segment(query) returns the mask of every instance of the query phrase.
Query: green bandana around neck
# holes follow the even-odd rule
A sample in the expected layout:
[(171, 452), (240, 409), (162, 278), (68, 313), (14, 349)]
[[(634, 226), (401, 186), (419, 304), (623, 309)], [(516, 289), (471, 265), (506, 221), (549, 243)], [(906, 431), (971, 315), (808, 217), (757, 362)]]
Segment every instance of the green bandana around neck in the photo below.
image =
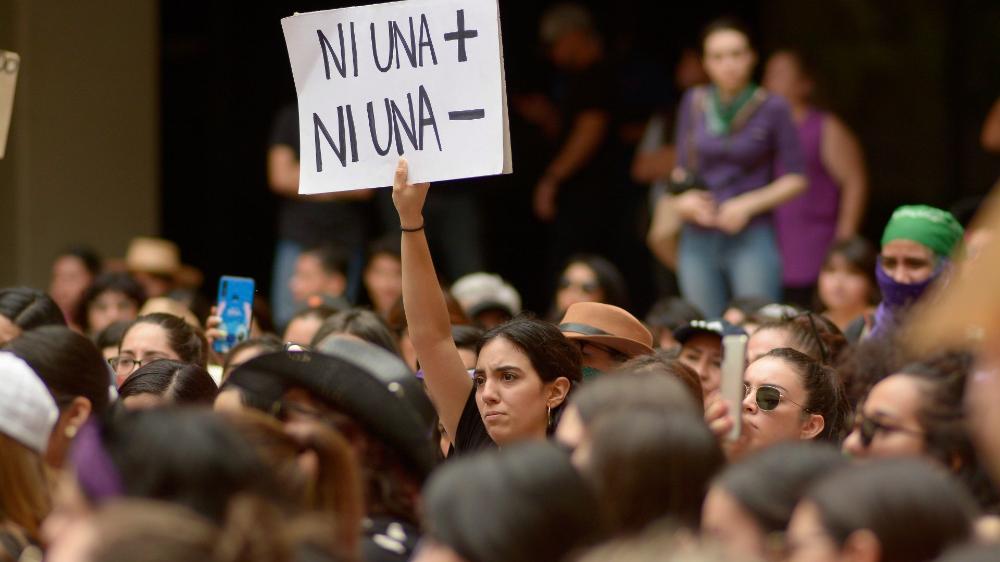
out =
[(882, 246), (899, 239), (910, 240), (928, 247), (938, 256), (948, 256), (952, 254), (964, 235), (964, 229), (951, 213), (937, 208), (924, 205), (908, 205), (899, 207), (895, 210), (886, 227), (881, 242)]
[(755, 83), (750, 83), (728, 103), (723, 103), (720, 97), (718, 88), (712, 85), (710, 93), (706, 101), (705, 108), (707, 120), (707, 128), (712, 135), (723, 136), (730, 134), (733, 121), (739, 112), (756, 94), (758, 87)]

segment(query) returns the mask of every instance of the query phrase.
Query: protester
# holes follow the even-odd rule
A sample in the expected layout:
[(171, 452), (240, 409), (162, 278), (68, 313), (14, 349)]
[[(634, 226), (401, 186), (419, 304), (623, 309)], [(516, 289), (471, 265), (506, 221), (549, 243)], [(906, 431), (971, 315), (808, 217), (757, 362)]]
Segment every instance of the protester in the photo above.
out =
[(659, 350), (653, 354), (635, 357), (620, 365), (615, 374), (629, 373), (650, 374), (671, 377), (679, 381), (687, 388), (691, 397), (695, 399), (699, 410), (703, 410), (704, 400), (704, 394), (699, 374), (676, 358), (673, 352)]
[(205, 369), (197, 365), (183, 363), (166, 359), (160, 359), (143, 365), (127, 377), (118, 387), (118, 394), (124, 408), (131, 410), (152, 408), (170, 405), (200, 405), (211, 407), (218, 392), (218, 388), (211, 376)]
[(395, 355), (400, 356), (400, 352), (395, 339), (383, 320), (373, 312), (362, 309), (352, 309), (339, 312), (327, 318), (320, 327), (311, 340), (310, 347), (322, 351), (324, 342), (331, 338), (353, 338), (376, 345)]
[(822, 316), (807, 312), (796, 316), (761, 323), (749, 338), (746, 351), (748, 360), (752, 362), (772, 350), (780, 348), (791, 348), (807, 355), (813, 360), (829, 366), (836, 365), (847, 345), (847, 341), (836, 325)]
[(776, 445), (727, 468), (713, 481), (706, 497), (702, 515), (702, 532), (705, 537), (721, 544), (733, 560), (741, 557), (778, 562), (784, 560), (784, 549), (774, 539), (786, 530), (795, 507), (812, 484), (826, 475), (846, 465), (847, 461), (834, 446), (801, 442)]
[(305, 250), (327, 244), (335, 244), (348, 254), (347, 293), (350, 298), (359, 276), (368, 224), (369, 201), (374, 193), (369, 190), (358, 190), (318, 196), (299, 196), (299, 128), (297, 106), (287, 104), (275, 116), (268, 142), (267, 159), (267, 182), (270, 189), (278, 198), (277, 227), (277, 240), (272, 275), (272, 289), (271, 300), (276, 324), (280, 330), (290, 321), (297, 308), (289, 288), (289, 281), (293, 276), (299, 254)]
[(255, 504), (270, 503), (275, 505), (280, 497), (275, 479), (252, 447), (220, 417), (208, 411), (162, 408), (132, 412), (83, 425), (70, 455), (70, 470), (63, 473), (56, 489), (52, 511), (45, 521), (42, 531), (44, 540), (55, 548), (79, 525), (88, 523), (96, 509), (122, 498), (141, 498), (162, 501), (184, 507), (216, 525), (229, 524), (237, 497), (253, 497)]
[(675, 331), (674, 337), (681, 345), (681, 350), (678, 358), (682, 363), (695, 371), (699, 376), (707, 406), (708, 402), (714, 398), (720, 387), (721, 381), (721, 367), (723, 355), (722, 342), (723, 337), (727, 335), (747, 335), (742, 329), (722, 320), (707, 321), (695, 320)]
[(555, 436), (558, 441), (572, 450), (574, 463), (582, 466), (588, 461), (592, 444), (591, 429), (594, 423), (602, 417), (619, 412), (649, 411), (659, 413), (678, 412), (701, 416), (701, 404), (695, 401), (679, 381), (653, 373), (633, 372), (624, 372), (610, 377), (604, 377), (591, 382), (574, 395), (560, 420)]
[[(709, 25), (703, 35), (703, 60), (712, 85), (688, 90), (681, 103), (676, 131), (678, 162), (672, 177), (679, 193), (675, 202), (684, 224), (680, 239), (678, 277), (683, 296), (710, 317), (720, 317), (730, 297), (761, 296), (778, 302), (781, 296), (781, 260), (770, 215), (772, 209), (802, 193), (807, 186), (803, 157), (788, 105), (781, 97), (769, 94), (751, 81), (756, 59), (748, 34), (738, 23), (721, 19)], [(782, 173), (774, 172), (780, 164)]]
[(120, 321), (109, 325), (93, 337), (94, 344), (101, 352), (106, 361), (110, 361), (117, 356), (120, 344), (123, 336), (125, 332), (131, 324), (131, 321)]
[[(582, 252), (595, 252), (610, 256), (615, 238), (607, 236), (606, 232), (620, 232), (613, 225), (627, 217), (608, 210), (620, 210), (623, 197), (616, 195), (610, 184), (613, 164), (609, 148), (612, 136), (613, 72), (603, 39), (591, 13), (579, 4), (561, 3), (551, 7), (542, 15), (539, 26), (542, 48), (556, 69), (556, 76), (549, 95), (532, 111), (521, 112), (549, 134), (553, 141), (552, 152), (534, 187), (532, 205), (536, 218), (554, 224), (549, 237), (549, 270), (553, 272), (571, 255)], [(610, 224), (607, 230), (593, 228), (595, 213), (605, 213), (605, 222)]]
[(347, 307), (345, 296), (347, 284), (348, 255), (341, 249), (327, 244), (306, 250), (299, 254), (295, 262), (294, 272), (289, 282), (289, 288), (295, 307), (309, 306), (311, 298), (323, 298), (343, 300), (343, 307)]
[(703, 314), (688, 302), (678, 297), (667, 297), (656, 302), (647, 314), (645, 322), (653, 334), (654, 347), (665, 350), (680, 349), (680, 343), (674, 337), (674, 332), (693, 321), (704, 319)]
[(470, 379), (451, 335), (448, 312), (424, 235), (421, 212), (430, 184), (408, 184), (406, 160), (400, 160), (394, 179), (393, 196), (402, 225), (403, 294), (409, 334), (424, 374), (424, 382), (446, 432), (451, 436), (457, 453), (529, 439), (542, 439), (553, 430), (574, 383), (583, 379), (579, 348), (550, 324), (527, 318), (516, 319), (487, 332), (480, 342), (474, 380)]
[(823, 562), (841, 560), (850, 555), (856, 559), (880, 562), (930, 562), (948, 548), (960, 544), (970, 537), (975, 510), (972, 500), (961, 487), (940, 470), (916, 460), (896, 460), (855, 467), (835, 472), (822, 480), (806, 494), (793, 513), (787, 536), (790, 562)]
[(110, 409), (110, 392), (113, 376), (108, 364), (97, 349), (84, 337), (63, 326), (45, 326), (28, 331), (2, 348), (25, 361), (45, 384), (54, 399), (59, 410), (59, 415), (44, 453), (45, 463), (54, 468), (63, 468), (71, 445), (82, 426), (90, 419), (102, 419)]
[(101, 271), (102, 266), (100, 258), (92, 249), (83, 246), (71, 248), (57, 256), (52, 265), (51, 277), (48, 289), (48, 293), (61, 310), (68, 324), (75, 321), (78, 307), (84, 293)]
[[(154, 500), (134, 499), (115, 500), (95, 511), (94, 516), (71, 527), (52, 544), (46, 559), (55, 562), (114, 562), (120, 560), (139, 562), (180, 562), (186, 560), (198, 560), (208, 562), (285, 562), (297, 559), (296, 555), (308, 548), (303, 560), (338, 562), (350, 560), (347, 556), (337, 556), (336, 550), (323, 548), (329, 541), (319, 537), (308, 521), (300, 519), (284, 520), (276, 510), (247, 498), (239, 498), (232, 506), (227, 524), (219, 525), (182, 506)], [(294, 534), (302, 540), (295, 545), (290, 538)], [(300, 527), (309, 527), (308, 532)]]
[(367, 520), (362, 548), (364, 560), (409, 560), (420, 534), (417, 506), (420, 502), (420, 486), (435, 466), (436, 459), (430, 437), (434, 422), (434, 407), (422, 391), (420, 383), (398, 357), (371, 344), (343, 339), (334, 339), (327, 344), (324, 354), (302, 351), (275, 353), (252, 359), (234, 371), (225, 384), (216, 405), (219, 410), (221, 401), (228, 400), (231, 408), (251, 407), (277, 416), (292, 435), (299, 435), (318, 422), (331, 425), (347, 437), (361, 466)]
[(207, 341), (202, 333), (194, 329), (180, 317), (160, 313), (155, 313), (138, 317), (124, 334), (119, 349), (119, 355), (111, 361), (116, 377), (116, 386), (120, 386), (128, 376), (141, 366), (160, 359), (168, 359), (198, 365), (204, 367), (207, 362)]
[(251, 338), (238, 343), (226, 354), (223, 360), (223, 373), (221, 379), (224, 382), (231, 372), (247, 361), (261, 355), (281, 351), (284, 347), (283, 343), (275, 335), (266, 335), (258, 338)]
[(572, 305), (584, 302), (594, 302), (607, 304), (621, 308), (627, 308), (629, 304), (626, 285), (623, 275), (616, 266), (606, 259), (596, 255), (582, 254), (570, 258), (563, 270), (559, 279), (554, 301), (552, 319), (562, 318)]
[(876, 275), (882, 299), (871, 322), (857, 321), (847, 329), (848, 340), (856, 340), (853, 334), (859, 332), (866, 337), (883, 337), (897, 327), (911, 307), (922, 297), (929, 287), (944, 276), (950, 269), (950, 257), (961, 241), (964, 230), (949, 212), (923, 205), (910, 205), (897, 208), (887, 224), (881, 240), (881, 251), (876, 269)]
[(313, 340), (325, 321), (340, 311), (334, 308), (322, 304), (320, 305), (301, 309), (292, 316), (288, 323), (282, 336), (282, 340), (287, 344), (295, 344), (301, 346), (308, 346)]
[(139, 315), (139, 311), (146, 301), (144, 291), (137, 281), (127, 274), (120, 272), (110, 272), (99, 275), (83, 294), (79, 304), (79, 308), (75, 313), (75, 322), (83, 332), (93, 337), (112, 324), (118, 322), (131, 322)]
[(491, 329), (518, 316), (521, 312), (521, 297), (515, 288), (497, 275), (485, 273), (474, 273), (462, 277), (453, 284), (450, 290), (452, 296), (458, 301), (465, 313), (474, 324), (485, 330)]
[(867, 201), (868, 185), (862, 150), (852, 131), (832, 113), (817, 108), (814, 101), (817, 85), (813, 69), (802, 53), (784, 48), (772, 54), (766, 64), (763, 85), (767, 90), (784, 98), (789, 104), (804, 158), (808, 189), (804, 194), (774, 209), (775, 228), (781, 253), (785, 301), (802, 306), (811, 306), (823, 257), (834, 241), (846, 239), (857, 234)]
[(125, 258), (127, 270), (140, 283), (147, 298), (165, 297), (176, 288), (187, 287), (198, 287), (202, 280), (200, 272), (182, 263), (178, 246), (169, 240), (151, 237), (136, 237), (131, 240)]
[(685, 528), (696, 530), (700, 527), (702, 505), (711, 480), (726, 462), (716, 438), (698, 414), (648, 411), (614, 413), (598, 419), (590, 430), (592, 445), (584, 469), (594, 482), (601, 502), (603, 514), (607, 517), (613, 533), (624, 535), (640, 532), (652, 524), (666, 518)]
[(359, 467), (347, 438), (325, 424), (319, 422), (300, 426), (295, 433), (288, 432), (279, 421), (263, 413), (248, 410), (235, 414), (225, 414), (225, 418), (256, 450), (264, 462), (279, 479), (283, 494), (294, 512), (310, 512), (329, 516), (340, 548), (355, 557), (360, 545), (364, 512), (364, 501)]
[(639, 320), (623, 309), (611, 305), (588, 302), (571, 304), (559, 324), (559, 328), (568, 339), (579, 346), (583, 367), (583, 375), (585, 379), (593, 378), (604, 372), (613, 370), (629, 359), (654, 353), (652, 335)]
[(43, 292), (24, 287), (0, 289), (0, 346), (19, 336), (23, 331), (46, 325), (66, 325), (66, 321), (55, 302)]
[(33, 549), (37, 560), (41, 557), (37, 547), (41, 542), (39, 531), (42, 521), (49, 509), (48, 489), (42, 462), (52, 429), (58, 417), (56, 404), (42, 382), (25, 362), (9, 353), (0, 352), (0, 455), (0, 546), (0, 556), (17, 561), (28, 548)]
[(849, 414), (842, 386), (835, 372), (830, 368), (793, 349), (781, 348), (769, 352), (749, 365), (744, 374), (745, 397), (742, 404), (741, 435), (729, 451), (731, 459), (739, 459), (748, 454), (785, 441), (814, 440), (831, 442), (837, 444), (842, 440)]
[(386, 237), (377, 240), (369, 246), (366, 263), (363, 274), (363, 278), (368, 300), (373, 310), (384, 318), (388, 318), (389, 313), (402, 294), (401, 283), (401, 262), (400, 247), (394, 239)]
[[(571, 555), (599, 541), (603, 535), (601, 507), (590, 488), (570, 463), (567, 455), (553, 445), (542, 443), (526, 443), (499, 451), (483, 452), (448, 463), (437, 472), (425, 488), (425, 523), (429, 536), (415, 557), (415, 562), (436, 562), (446, 560), (473, 562), (548, 562), (567, 559)], [(485, 505), (489, 511), (489, 524), (483, 524), (482, 516)]]
[(820, 270), (818, 281), (818, 298), (823, 315), (829, 318), (842, 332), (859, 317), (870, 316), (879, 300), (878, 284), (875, 277), (877, 253), (871, 244), (863, 238), (855, 237), (834, 243)]
[(925, 457), (937, 462), (962, 482), (984, 510), (992, 510), (1000, 507), (996, 491), (980, 464), (968, 430), (964, 406), (965, 391), (973, 360), (970, 354), (948, 353), (910, 364), (875, 384), (865, 399), (856, 416), (853, 430), (844, 443), (844, 450), (854, 458)]

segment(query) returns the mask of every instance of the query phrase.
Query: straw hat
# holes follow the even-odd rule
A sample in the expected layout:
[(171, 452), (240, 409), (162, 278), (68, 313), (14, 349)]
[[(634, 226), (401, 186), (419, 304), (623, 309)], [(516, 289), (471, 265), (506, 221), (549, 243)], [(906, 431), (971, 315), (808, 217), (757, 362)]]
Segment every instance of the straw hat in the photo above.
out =
[(178, 246), (169, 240), (153, 237), (136, 237), (131, 240), (127, 250), (125, 260), (128, 271), (146, 273), (170, 278), (180, 285), (187, 287), (199, 287), (203, 279), (201, 272), (196, 268), (182, 263)]
[(572, 304), (567, 310), (559, 325), (560, 329), (568, 339), (588, 341), (608, 347), (631, 357), (653, 353), (653, 338), (650, 332), (641, 322), (628, 312), (618, 307), (606, 304), (590, 302)]

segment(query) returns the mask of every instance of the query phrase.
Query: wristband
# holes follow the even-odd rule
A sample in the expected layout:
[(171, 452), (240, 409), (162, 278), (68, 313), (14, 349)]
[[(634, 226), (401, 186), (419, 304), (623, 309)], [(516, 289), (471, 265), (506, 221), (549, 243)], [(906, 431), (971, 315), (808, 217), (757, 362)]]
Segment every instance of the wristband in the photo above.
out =
[(400, 228), (402, 232), (417, 232), (423, 230), (425, 226), (426, 225), (422, 224), (418, 227), (410, 229), (406, 228), (401, 225)]

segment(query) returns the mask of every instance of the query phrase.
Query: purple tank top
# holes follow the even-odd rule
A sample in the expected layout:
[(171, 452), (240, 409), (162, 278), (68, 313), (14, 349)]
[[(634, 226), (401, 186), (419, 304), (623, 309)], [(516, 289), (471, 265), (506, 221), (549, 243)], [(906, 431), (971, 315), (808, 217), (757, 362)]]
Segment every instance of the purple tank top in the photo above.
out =
[[(806, 170), (809, 186), (805, 193), (775, 209), (774, 218), (779, 246), (783, 261), (783, 283), (790, 287), (807, 287), (816, 283), (824, 259), (835, 238), (840, 201), (839, 186), (824, 166), (821, 155), (821, 146), (826, 113), (816, 110), (810, 110), (803, 122), (798, 125), (798, 134), (806, 165)], [(778, 166), (778, 175), (782, 174), (780, 160)]]

